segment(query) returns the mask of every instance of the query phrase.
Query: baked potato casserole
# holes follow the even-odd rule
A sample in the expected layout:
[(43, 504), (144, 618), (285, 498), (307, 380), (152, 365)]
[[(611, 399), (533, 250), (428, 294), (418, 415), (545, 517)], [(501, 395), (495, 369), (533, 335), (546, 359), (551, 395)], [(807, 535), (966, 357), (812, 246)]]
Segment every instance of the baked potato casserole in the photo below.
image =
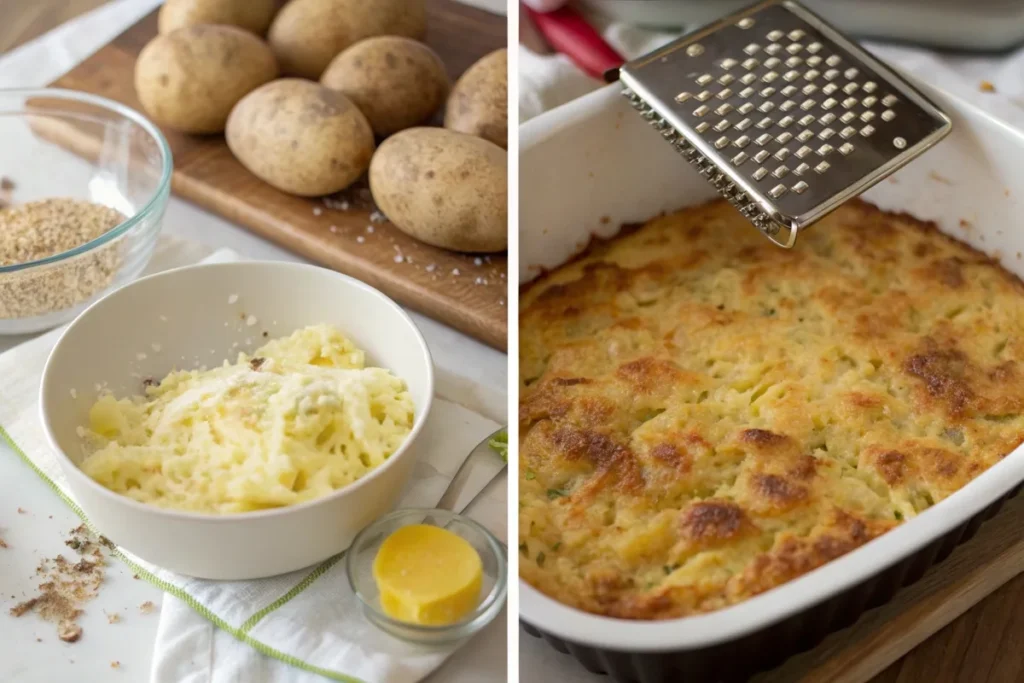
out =
[(522, 292), (520, 312), (520, 574), (525, 581), (558, 601), (592, 613), (630, 619), (664, 619), (707, 612), (743, 601), (822, 565), (868, 542), (947, 497), (1024, 442), (1024, 284), (984, 255), (939, 232), (937, 227), (857, 201), (846, 204), (803, 235), (794, 250), (781, 250), (766, 240), (723, 200), (659, 218), (588, 250), (581, 258), (539, 279)]

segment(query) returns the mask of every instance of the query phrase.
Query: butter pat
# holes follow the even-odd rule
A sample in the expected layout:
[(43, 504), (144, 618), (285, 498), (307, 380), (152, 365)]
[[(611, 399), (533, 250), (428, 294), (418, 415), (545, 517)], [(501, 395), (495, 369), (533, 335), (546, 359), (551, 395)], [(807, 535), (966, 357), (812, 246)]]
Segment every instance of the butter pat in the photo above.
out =
[(482, 564), (480, 556), (470, 543), (456, 534), (438, 527), (420, 524), (403, 527), (393, 533), (383, 542), (373, 563), (373, 575), (380, 593), (381, 606), (385, 614), (399, 621), (427, 625), (447, 625), (457, 622), (477, 606), (482, 584)]

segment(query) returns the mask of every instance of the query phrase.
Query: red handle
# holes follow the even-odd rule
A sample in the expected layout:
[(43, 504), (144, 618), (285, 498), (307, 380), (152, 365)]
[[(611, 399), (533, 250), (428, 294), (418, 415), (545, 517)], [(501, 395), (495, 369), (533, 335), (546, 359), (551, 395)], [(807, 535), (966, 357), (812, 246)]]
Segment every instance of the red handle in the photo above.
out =
[(579, 67), (593, 77), (601, 78), (606, 71), (620, 67), (625, 60), (579, 14), (569, 7), (564, 7), (549, 13), (539, 13), (527, 7), (526, 9), (537, 28), (551, 46), (557, 51), (566, 55)]

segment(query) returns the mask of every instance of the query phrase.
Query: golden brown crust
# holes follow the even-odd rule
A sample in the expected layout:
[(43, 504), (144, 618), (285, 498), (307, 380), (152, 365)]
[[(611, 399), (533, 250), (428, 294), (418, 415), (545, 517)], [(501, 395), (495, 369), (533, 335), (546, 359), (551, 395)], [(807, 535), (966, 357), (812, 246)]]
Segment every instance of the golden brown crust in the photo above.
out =
[(909, 216), (885, 213), (863, 202), (848, 203), (807, 232), (791, 252), (775, 248), (723, 201), (658, 218), (609, 242), (596, 242), (579, 258), (522, 290), (520, 321), (520, 573), (527, 582), (564, 603), (598, 614), (637, 619), (660, 619), (717, 610), (784, 583), (853, 550), (958, 490), (1024, 440), (1024, 285), (986, 257)]

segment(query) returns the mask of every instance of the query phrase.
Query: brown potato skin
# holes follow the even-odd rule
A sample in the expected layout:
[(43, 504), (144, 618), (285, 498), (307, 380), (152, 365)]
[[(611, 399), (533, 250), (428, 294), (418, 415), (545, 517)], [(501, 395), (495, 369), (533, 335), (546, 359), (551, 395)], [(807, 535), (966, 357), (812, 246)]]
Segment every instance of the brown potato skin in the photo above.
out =
[(146, 113), (160, 125), (184, 132), (202, 134), (223, 132), (230, 110), (246, 94), (277, 77), (276, 61), (266, 44), (250, 32), (233, 26), (213, 25), (196, 25), (182, 28), (154, 38), (141, 51), (135, 65), (135, 90)]
[(290, 78), (276, 80), (257, 89), (241, 100), (231, 113), (227, 124), (226, 139), (230, 150), (249, 171), (269, 184), (287, 193), (303, 196), (320, 196), (343, 190), (366, 171), (374, 151), (373, 132), (366, 118), (348, 98), (315, 82)]
[(445, 102), (450, 86), (443, 62), (437, 54), (424, 44), (408, 38), (393, 36), (380, 36), (359, 41), (345, 50), (333, 59), (320, 79), (321, 84), (347, 95), (367, 117), (377, 136), (384, 137), (427, 121)]
[(292, 0), (278, 13), (269, 30), (268, 40), (284, 74), (318, 80), (332, 59), (346, 48), (362, 39), (382, 35), (397, 35), (420, 40), (426, 34), (426, 8), (424, 0)]
[(205, 24), (233, 25), (246, 30), (260, 37), (264, 37), (277, 10), (276, 0), (166, 0), (158, 14), (158, 33), (164, 34), (186, 26)]
[(507, 152), (496, 145), (480, 138), (438, 128), (411, 128), (395, 134), (382, 143), (370, 165), (369, 180), (374, 201), (392, 223), (412, 237), (436, 246), (457, 251), (484, 253), (506, 250), (508, 242), (507, 209)]
[(471, 66), (458, 80), (452, 90), (447, 103), (444, 124), (446, 128), (486, 139), (507, 150), (508, 113), (507, 108), (507, 49), (503, 48), (488, 54)]

